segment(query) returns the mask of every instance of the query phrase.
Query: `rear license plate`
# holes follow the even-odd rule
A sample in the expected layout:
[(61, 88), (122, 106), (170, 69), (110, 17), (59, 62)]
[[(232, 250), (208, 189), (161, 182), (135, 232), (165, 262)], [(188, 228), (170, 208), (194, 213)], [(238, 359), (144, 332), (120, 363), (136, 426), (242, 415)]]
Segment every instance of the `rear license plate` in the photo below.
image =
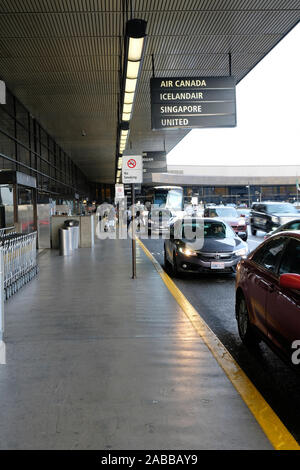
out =
[(211, 262), (211, 269), (224, 269), (225, 267), (225, 263), (223, 262)]

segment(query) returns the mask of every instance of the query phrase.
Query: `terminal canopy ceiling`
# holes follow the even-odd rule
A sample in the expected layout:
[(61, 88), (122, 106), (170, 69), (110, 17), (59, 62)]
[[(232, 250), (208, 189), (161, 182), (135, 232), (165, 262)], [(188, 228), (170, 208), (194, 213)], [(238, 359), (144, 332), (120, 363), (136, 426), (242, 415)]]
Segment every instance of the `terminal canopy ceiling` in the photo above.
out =
[[(114, 0), (0, 0), (0, 76), (11, 90), (65, 150), (91, 181), (114, 182), (118, 116), (120, 57), (124, 26), (123, 5), (131, 2)], [(143, 67), (139, 82), (133, 115), (130, 126), (130, 154), (165, 149), (169, 152), (185, 135), (187, 130), (151, 131), (150, 108), (150, 79), (152, 75), (152, 53), (154, 57), (156, 77), (207, 76), (221, 76), (229, 74), (229, 51), (232, 56), (232, 73), (238, 82), (296, 25), (300, 17), (299, 0), (132, 0), (133, 17), (147, 20), (147, 40)]]

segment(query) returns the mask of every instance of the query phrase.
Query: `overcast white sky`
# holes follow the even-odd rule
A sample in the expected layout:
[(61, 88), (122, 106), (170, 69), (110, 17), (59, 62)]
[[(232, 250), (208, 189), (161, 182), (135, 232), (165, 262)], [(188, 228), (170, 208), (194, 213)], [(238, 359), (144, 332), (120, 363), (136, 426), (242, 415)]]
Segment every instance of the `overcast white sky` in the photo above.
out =
[(167, 161), (169, 165), (233, 165), (300, 164), (300, 62), (299, 58), (300, 42), (300, 26), (299, 24), (237, 85), (236, 91), (237, 113), (237, 128), (194, 129), (168, 154)]

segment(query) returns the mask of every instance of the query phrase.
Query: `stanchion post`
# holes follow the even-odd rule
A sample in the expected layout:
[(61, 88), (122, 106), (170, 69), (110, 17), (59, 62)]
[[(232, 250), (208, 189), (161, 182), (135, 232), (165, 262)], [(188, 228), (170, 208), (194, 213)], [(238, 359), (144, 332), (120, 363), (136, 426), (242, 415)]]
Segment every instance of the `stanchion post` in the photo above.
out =
[(132, 279), (136, 279), (136, 242), (135, 235), (136, 237), (135, 230), (135, 188), (133, 183), (132, 186)]
[(2, 248), (0, 248), (0, 342), (4, 340), (4, 265), (3, 252)]

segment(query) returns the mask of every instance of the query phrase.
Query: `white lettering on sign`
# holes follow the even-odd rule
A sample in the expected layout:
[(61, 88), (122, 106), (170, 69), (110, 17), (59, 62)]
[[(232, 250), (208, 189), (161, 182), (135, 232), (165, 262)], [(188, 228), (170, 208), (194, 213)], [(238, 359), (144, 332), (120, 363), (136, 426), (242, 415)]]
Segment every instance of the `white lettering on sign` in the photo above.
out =
[(161, 87), (173, 87), (173, 81), (171, 80), (166, 80), (168, 81), (162, 80), (160, 86)]
[(159, 87), (164, 88), (181, 87), (187, 87), (185, 88), (194, 87), (206, 87), (207, 85), (205, 80), (203, 79), (188, 79), (184, 80), (176, 80), (175, 82), (172, 80), (162, 80)]
[(165, 101), (172, 101), (181, 100), (185, 101), (192, 100), (202, 100), (203, 98), (203, 93), (201, 92), (183, 92), (181, 93), (161, 93), (160, 96), (160, 100)]
[(193, 80), (195, 79), (193, 79), (189, 80), (176, 80), (175, 82), (175, 86), (178, 87), (199, 87), (203, 86), (207, 87), (206, 82), (203, 78), (203, 80), (199, 79)]
[(161, 125), (165, 127), (168, 126), (188, 126), (189, 122), (189, 120), (187, 119), (183, 119), (176, 118), (172, 119), (161, 119)]
[(161, 114), (168, 114), (187, 113), (202, 113), (202, 106), (200, 105), (189, 105), (179, 106), (175, 105), (173, 106), (161, 106), (160, 109)]

